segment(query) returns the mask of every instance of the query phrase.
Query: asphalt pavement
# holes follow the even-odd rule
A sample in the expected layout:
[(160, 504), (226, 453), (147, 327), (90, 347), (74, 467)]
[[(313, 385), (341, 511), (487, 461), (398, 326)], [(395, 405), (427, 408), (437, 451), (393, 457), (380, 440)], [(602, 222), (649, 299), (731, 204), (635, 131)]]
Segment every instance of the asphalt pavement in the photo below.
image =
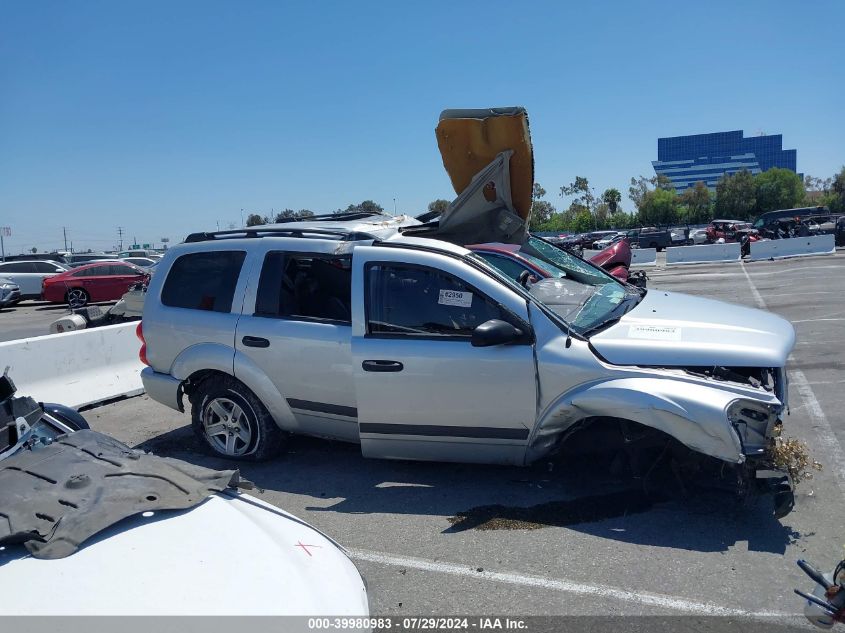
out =
[[(676, 491), (654, 498), (632, 492), (631, 483), (614, 477), (605, 464), (574, 460), (523, 468), (369, 460), (363, 458), (357, 445), (295, 437), (285, 455), (269, 463), (241, 465), (242, 474), (262, 488), (256, 495), (314, 524), (347, 547), (370, 585), (371, 613), (399, 615), (646, 615), (695, 617), (766, 618), (800, 614), (803, 601), (792, 593), (793, 587), (810, 588), (810, 583), (794, 562), (805, 557), (827, 571), (842, 557), (845, 489), (845, 429), (841, 417), (845, 379), (842, 356), (845, 344), (845, 255), (762, 262), (683, 266), (650, 269), (649, 291), (677, 291), (770, 310), (793, 322), (798, 339), (789, 367), (789, 413), (784, 434), (805, 440), (824, 469), (797, 487), (795, 510), (781, 521), (773, 519), (768, 501), (740, 505), (724, 492), (685, 496)], [(188, 417), (140, 396), (85, 412), (93, 427), (135, 446), (213, 467), (231, 467), (231, 462), (203, 455), (191, 432)], [(237, 553), (237, 534), (227, 546)]]

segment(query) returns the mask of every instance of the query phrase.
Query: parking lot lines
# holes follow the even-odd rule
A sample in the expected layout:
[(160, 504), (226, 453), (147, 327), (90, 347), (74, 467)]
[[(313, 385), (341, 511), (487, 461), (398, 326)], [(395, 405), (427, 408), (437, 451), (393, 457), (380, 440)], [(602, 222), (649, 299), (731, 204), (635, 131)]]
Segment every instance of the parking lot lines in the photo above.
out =
[(758, 617), (786, 617), (792, 614), (769, 612), (753, 612), (662, 594), (639, 591), (633, 591), (605, 585), (580, 583), (567, 580), (510, 572), (499, 572), (481, 569), (470, 566), (359, 549), (347, 550), (353, 559), (394, 567), (408, 568), (492, 582), (533, 587), (605, 599), (610, 599), (647, 606), (679, 611), (690, 614), (713, 616)]
[[(845, 454), (817, 398), (804, 373), (799, 369), (793, 369), (788, 372), (789, 379), (795, 386), (803, 400), (813, 421), (813, 425), (818, 441), (817, 448), (824, 457), (835, 477), (838, 486), (841, 493), (845, 498)], [(745, 263), (743, 261), (742, 268), (756, 303), (762, 309), (768, 309), (765, 301), (753, 281)], [(821, 318), (793, 322), (799, 322), (833, 320)]]

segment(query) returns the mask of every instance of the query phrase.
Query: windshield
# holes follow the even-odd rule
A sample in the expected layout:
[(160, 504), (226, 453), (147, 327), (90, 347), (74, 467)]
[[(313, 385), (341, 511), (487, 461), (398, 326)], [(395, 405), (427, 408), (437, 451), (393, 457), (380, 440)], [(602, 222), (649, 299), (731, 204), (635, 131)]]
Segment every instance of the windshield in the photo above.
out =
[(536, 259), (541, 259), (548, 263), (541, 264), (543, 268), (549, 269), (549, 263), (556, 269), (561, 269), (566, 272), (568, 277), (574, 278), (578, 281), (592, 285), (610, 283), (621, 285), (613, 276), (564, 250), (534, 236), (530, 236), (520, 250), (520, 256), (532, 256)]
[[(639, 303), (643, 295), (639, 289), (621, 283), (611, 275), (563, 250), (532, 236), (521, 247), (519, 254), (549, 272), (551, 277), (529, 285), (527, 289), (531, 297), (565, 322), (576, 334), (587, 335), (614, 322)], [(506, 280), (508, 285), (517, 285), (509, 276), (475, 254), (473, 258), (486, 264), (486, 268), (494, 270), (498, 278)]]

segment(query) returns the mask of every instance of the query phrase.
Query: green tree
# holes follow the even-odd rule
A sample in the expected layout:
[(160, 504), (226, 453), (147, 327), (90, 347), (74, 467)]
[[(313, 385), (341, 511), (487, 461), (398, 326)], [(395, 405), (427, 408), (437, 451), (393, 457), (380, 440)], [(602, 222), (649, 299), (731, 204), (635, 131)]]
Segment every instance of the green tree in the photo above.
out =
[(755, 209), (758, 214), (773, 210), (795, 208), (802, 202), (805, 196), (804, 184), (798, 174), (788, 169), (772, 168), (754, 177), (756, 204)]
[(715, 214), (723, 218), (743, 220), (750, 219), (756, 206), (756, 187), (754, 178), (749, 171), (743, 170), (732, 175), (726, 174), (720, 178), (716, 185), (715, 208)]
[(826, 198), (825, 203), (832, 212), (845, 212), (845, 165), (841, 170), (833, 177), (830, 191)]
[(645, 225), (669, 225), (678, 222), (678, 210), (679, 202), (677, 194), (673, 190), (669, 190), (658, 188), (645, 193), (639, 209), (639, 217), (641, 222)]
[(574, 182), (560, 188), (560, 196), (565, 197), (574, 196), (576, 202), (585, 207), (588, 211), (592, 211), (595, 205), (596, 200), (592, 189), (589, 185), (588, 178), (577, 176)]
[(532, 194), (533, 201), (529, 218), (529, 227), (535, 230), (544, 230), (539, 228), (549, 223), (555, 210), (552, 204), (542, 199), (546, 194), (546, 190), (538, 183), (534, 183)]
[(707, 187), (703, 181), (697, 181), (694, 187), (686, 189), (680, 196), (680, 201), (686, 208), (685, 219), (687, 224), (697, 224), (707, 222), (712, 219), (711, 214), (711, 196)]
[(351, 203), (346, 209), (342, 210), (338, 209), (335, 213), (355, 213), (359, 212), (370, 213), (383, 213), (384, 211), (383, 207), (371, 200), (366, 200), (356, 205)]
[(602, 202), (607, 205), (610, 214), (614, 215), (620, 210), (619, 204), (621, 201), (621, 194), (618, 189), (610, 188), (604, 191), (601, 198)]
[(449, 201), (444, 199), (436, 199), (428, 204), (427, 208), (428, 212), (441, 214), (445, 212), (449, 205)]
[(38, 250), (37, 247), (33, 247), (30, 249), (31, 253), (36, 254)]
[(248, 227), (262, 225), (267, 223), (265, 218), (257, 214), (249, 214), (247, 218), (246, 225)]
[(639, 209), (647, 193), (654, 189), (659, 189), (669, 191), (674, 191), (674, 187), (668, 177), (662, 174), (658, 174), (650, 178), (641, 175), (638, 177), (630, 179), (629, 193), (629, 197), (635, 204), (638, 209)]

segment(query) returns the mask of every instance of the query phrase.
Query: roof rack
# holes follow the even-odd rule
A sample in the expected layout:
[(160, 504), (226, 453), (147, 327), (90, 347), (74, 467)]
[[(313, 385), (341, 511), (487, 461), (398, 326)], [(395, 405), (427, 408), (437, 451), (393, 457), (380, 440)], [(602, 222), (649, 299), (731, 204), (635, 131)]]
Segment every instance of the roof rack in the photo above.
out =
[(212, 232), (204, 232), (192, 233), (185, 239), (185, 243), (192, 243), (224, 239), (275, 237), (285, 237), (319, 239), (336, 239), (340, 241), (351, 241), (374, 240), (375, 236), (362, 232), (346, 231), (342, 229), (304, 228), (270, 228), (250, 227), (250, 228)]

